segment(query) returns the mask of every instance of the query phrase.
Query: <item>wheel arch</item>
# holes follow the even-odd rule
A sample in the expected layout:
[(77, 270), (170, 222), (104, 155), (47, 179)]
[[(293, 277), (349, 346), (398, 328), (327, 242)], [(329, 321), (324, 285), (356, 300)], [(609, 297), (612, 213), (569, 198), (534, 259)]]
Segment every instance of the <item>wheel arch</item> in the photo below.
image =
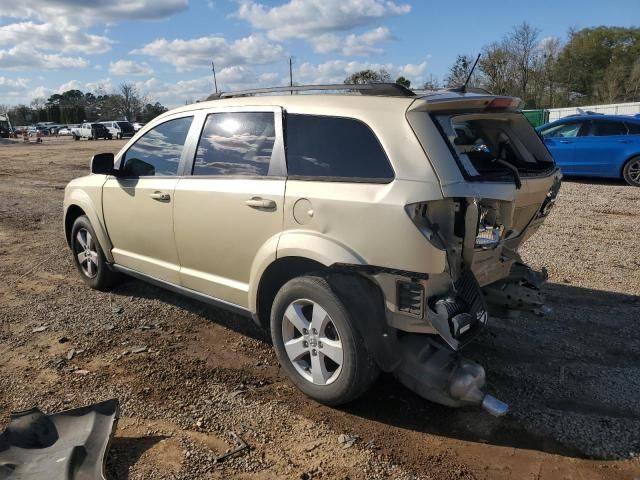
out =
[(71, 247), (71, 232), (73, 225), (78, 218), (83, 215), (86, 215), (85, 211), (78, 205), (73, 204), (68, 206), (64, 218), (64, 228), (65, 236), (68, 246)]
[(255, 319), (260, 326), (268, 329), (270, 321), (271, 309), (275, 296), (285, 283), (297, 277), (314, 272), (323, 272), (327, 271), (327, 266), (309, 258), (293, 256), (289, 256), (276, 259), (266, 268), (261, 276), (256, 290), (255, 299), (255, 307), (252, 309), (255, 313)]
[(100, 214), (96, 208), (94, 202), (88, 194), (80, 189), (74, 189), (65, 199), (64, 223), (65, 237), (69, 245), (70, 241), (71, 230), (75, 221), (79, 216), (83, 215), (87, 216), (96, 234), (99, 243), (106, 259), (109, 263), (113, 263), (113, 257), (111, 252), (112, 246)]
[[(353, 264), (366, 264), (365, 260), (346, 246), (324, 235), (311, 231), (288, 231), (279, 235), (271, 237), (262, 247), (258, 253), (251, 270), (249, 288), (248, 306), (259, 325), (268, 326), (269, 322), (270, 303), (281, 286), (292, 278), (309, 272), (326, 270), (336, 263)], [(272, 287), (265, 287), (270, 282), (275, 282), (278, 286), (274, 293)], [(265, 301), (269, 305), (265, 310)]]
[(625, 157), (625, 158), (621, 163), (621, 164), (619, 168), (619, 174), (620, 178), (624, 178), (624, 170), (626, 166), (629, 162), (635, 158), (640, 158), (640, 151), (637, 151), (633, 153)]

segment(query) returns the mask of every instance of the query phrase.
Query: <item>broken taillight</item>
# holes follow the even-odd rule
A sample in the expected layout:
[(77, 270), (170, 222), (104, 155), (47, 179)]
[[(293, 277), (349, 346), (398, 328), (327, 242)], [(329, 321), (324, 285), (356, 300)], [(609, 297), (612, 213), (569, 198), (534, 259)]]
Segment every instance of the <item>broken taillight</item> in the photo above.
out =
[(478, 225), (475, 242), (475, 246), (481, 248), (492, 248), (498, 245), (502, 237), (505, 227), (497, 222), (496, 213), (494, 208), (484, 206), (481, 204), (477, 206), (479, 211), (478, 220)]

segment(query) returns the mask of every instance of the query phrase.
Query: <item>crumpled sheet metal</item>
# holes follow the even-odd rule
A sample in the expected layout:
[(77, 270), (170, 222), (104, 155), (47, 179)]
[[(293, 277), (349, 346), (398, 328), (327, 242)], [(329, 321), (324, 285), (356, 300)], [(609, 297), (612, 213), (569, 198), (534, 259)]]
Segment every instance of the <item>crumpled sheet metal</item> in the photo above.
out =
[(38, 408), (12, 413), (10, 422), (5, 431), (0, 434), (0, 480), (42, 479), (47, 480), (103, 480), (106, 455), (115, 430), (119, 413), (118, 399), (112, 399), (91, 405), (48, 415), (43, 414)]

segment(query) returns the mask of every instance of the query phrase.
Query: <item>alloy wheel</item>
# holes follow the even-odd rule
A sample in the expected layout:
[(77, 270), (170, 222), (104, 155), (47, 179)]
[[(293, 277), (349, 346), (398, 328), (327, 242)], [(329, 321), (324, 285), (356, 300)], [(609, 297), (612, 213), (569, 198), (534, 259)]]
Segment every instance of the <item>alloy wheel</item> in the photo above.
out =
[(80, 267), (84, 275), (90, 278), (94, 278), (98, 272), (98, 254), (96, 244), (90, 232), (84, 228), (80, 228), (76, 235), (75, 253), (77, 257)]
[(337, 328), (328, 313), (316, 302), (306, 299), (299, 299), (291, 303), (285, 311), (282, 326), (282, 336), (285, 350), (289, 359), (298, 373), (308, 381), (316, 385), (328, 385), (337, 379), (340, 374), (344, 358), (343, 346)]
[(631, 179), (631, 180), (637, 184), (640, 184), (640, 159), (638, 159), (631, 163), (629, 167), (628, 168), (628, 175)]

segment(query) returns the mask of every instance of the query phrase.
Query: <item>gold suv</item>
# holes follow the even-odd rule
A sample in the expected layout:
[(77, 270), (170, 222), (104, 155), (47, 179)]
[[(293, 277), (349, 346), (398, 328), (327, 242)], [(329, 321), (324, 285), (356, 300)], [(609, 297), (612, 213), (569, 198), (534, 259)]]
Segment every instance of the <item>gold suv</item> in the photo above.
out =
[(477, 336), (488, 321), (488, 307), (504, 310), (540, 308), (543, 301), (538, 288), (545, 277), (523, 265), (516, 250), (540, 225), (554, 203), (561, 177), (546, 147), (520, 112), (520, 99), (467, 90), (415, 93), (394, 84), (299, 87), (240, 92), (171, 110), (146, 125), (116, 154), (98, 154), (91, 160), (91, 175), (73, 180), (66, 186), (64, 206), (65, 234), (81, 277), (91, 288), (106, 289), (123, 273), (245, 315), (271, 331), (274, 348), (285, 372), (305, 394), (332, 406), (353, 400), (367, 390), (380, 371), (392, 372), (400, 381), (428, 399), (451, 406), (476, 404), (499, 416), (508, 406), (483, 392), (484, 368), (456, 353)]

